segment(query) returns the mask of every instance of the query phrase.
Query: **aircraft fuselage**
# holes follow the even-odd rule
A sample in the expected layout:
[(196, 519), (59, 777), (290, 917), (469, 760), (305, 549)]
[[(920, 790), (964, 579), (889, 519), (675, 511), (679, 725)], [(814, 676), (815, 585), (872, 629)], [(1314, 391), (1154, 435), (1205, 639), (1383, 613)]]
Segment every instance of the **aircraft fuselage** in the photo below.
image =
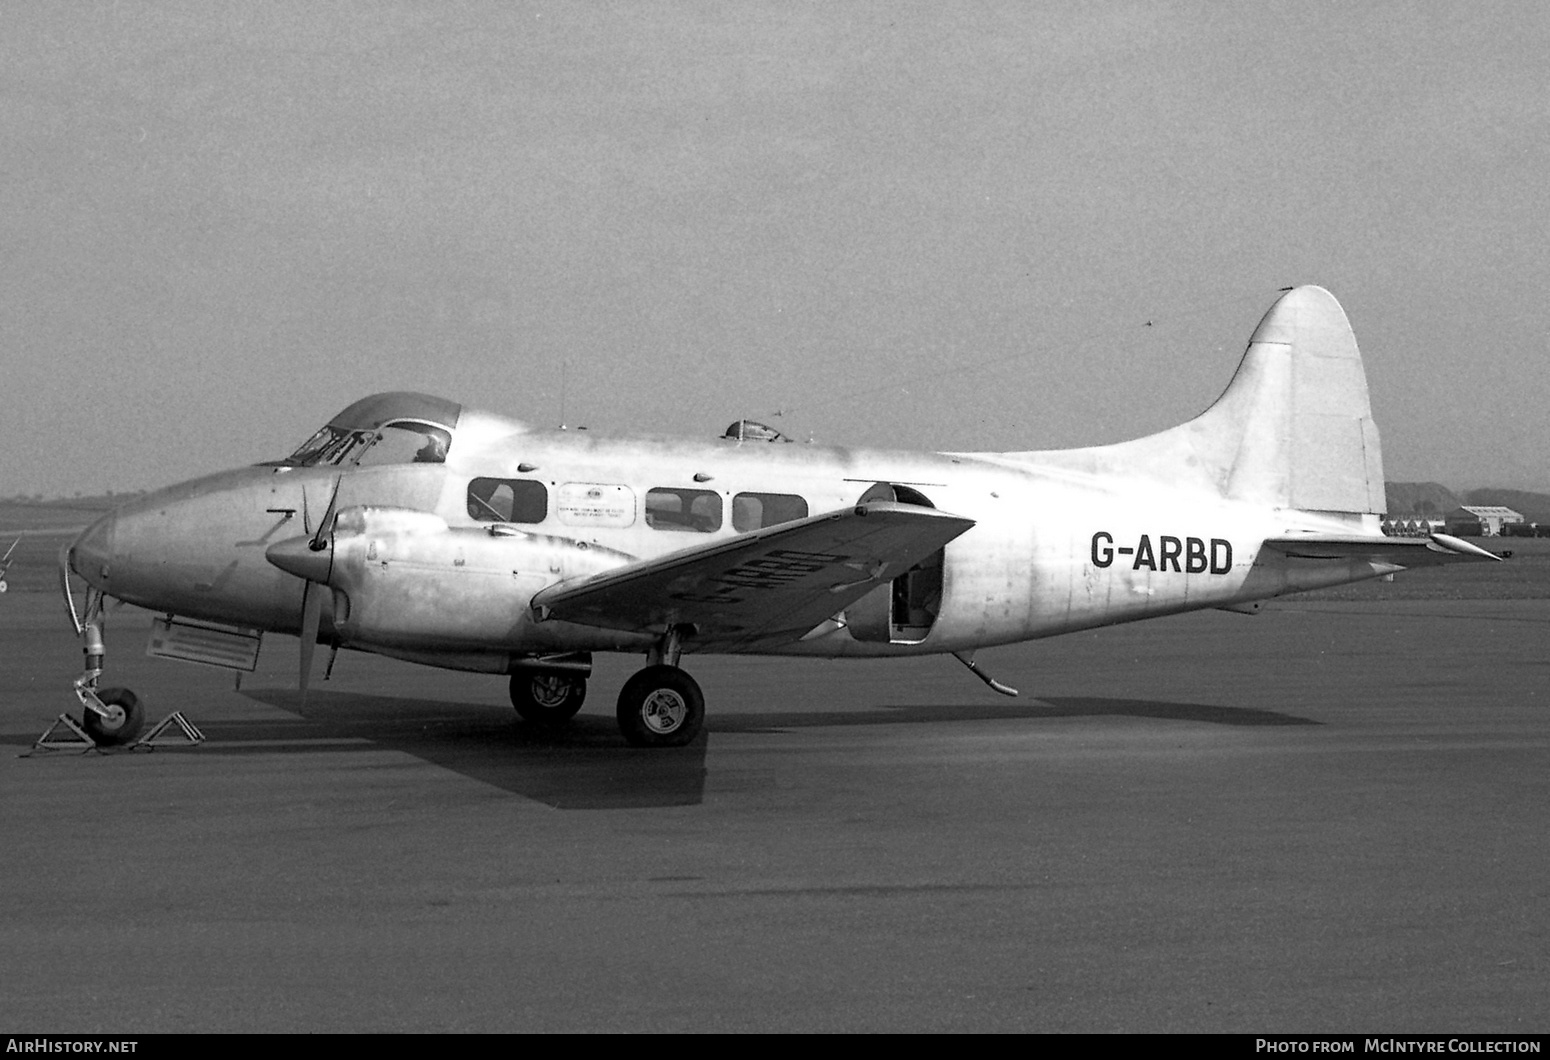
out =
[[(892, 615), (879, 615), (869, 636), (856, 636), (848, 622), (801, 641), (759, 649), (768, 653), (868, 657), (957, 651), (1268, 596), (1384, 573), (1365, 563), (1331, 563), (1311, 572), (1260, 554), (1263, 539), (1293, 529), (1350, 530), (1350, 516), (1277, 513), (1263, 507), (980, 454), (935, 454), (730, 440), (608, 439), (577, 431), (524, 432), (514, 423), (510, 434), (480, 451), (455, 453), (451, 463), (348, 468), (257, 466), (212, 475), (146, 495), (99, 521), (75, 545), (76, 570), (104, 592), (146, 608), (198, 619), (284, 633), (298, 633), (303, 583), (265, 558), (276, 542), (314, 532), (331, 499), (336, 513), (357, 507), (427, 513), (444, 523), (381, 534), (333, 562), (356, 564), (357, 593), (324, 620), (324, 634), (351, 645), (459, 668), (504, 671), (507, 654), (644, 649), (653, 637), (569, 624), (537, 622), (526, 605), (538, 590), (576, 576), (738, 535), (732, 514), (741, 497), (799, 497), (811, 513), (847, 508), (882, 484), (975, 524), (942, 550), (939, 592), (930, 620), (888, 631)], [(546, 494), (542, 517), (519, 524), (478, 512), (469, 490), (477, 480), (537, 484)], [(675, 527), (645, 518), (644, 501), (654, 491), (719, 501), (719, 525), (712, 529)], [(890, 610), (881, 585), (871, 610)]]

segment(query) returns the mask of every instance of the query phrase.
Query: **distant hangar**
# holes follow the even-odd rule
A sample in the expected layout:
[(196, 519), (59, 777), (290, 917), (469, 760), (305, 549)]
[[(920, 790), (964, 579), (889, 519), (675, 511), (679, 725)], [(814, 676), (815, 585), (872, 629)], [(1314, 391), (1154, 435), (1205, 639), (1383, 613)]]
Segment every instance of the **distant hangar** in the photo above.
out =
[(1451, 528), (1455, 523), (1464, 524), (1475, 522), (1480, 526), (1480, 536), (1501, 536), (1505, 527), (1525, 523), (1525, 518), (1521, 513), (1503, 506), (1462, 506), (1447, 514), (1446, 521)]
[(1522, 536), (1529, 533), (1524, 515), (1514, 510), (1503, 506), (1459, 506), (1440, 516), (1419, 514), (1388, 517), (1384, 524), (1385, 532), (1394, 536), (1426, 536), (1431, 533), (1441, 532), (1466, 536), (1498, 536), (1515, 533), (1507, 527), (1523, 527), (1518, 532)]

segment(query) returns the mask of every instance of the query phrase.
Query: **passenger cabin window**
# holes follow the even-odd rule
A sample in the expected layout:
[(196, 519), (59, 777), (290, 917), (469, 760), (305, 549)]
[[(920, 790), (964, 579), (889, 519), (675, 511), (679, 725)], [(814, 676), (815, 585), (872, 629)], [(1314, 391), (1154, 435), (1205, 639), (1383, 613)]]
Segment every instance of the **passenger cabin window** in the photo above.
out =
[(476, 478), (470, 482), (467, 497), (467, 509), (470, 517), (481, 522), (538, 523), (547, 518), (548, 504), (548, 490), (542, 482), (531, 480), (513, 480), (489, 478)]
[(805, 498), (794, 495), (762, 493), (740, 493), (734, 496), (732, 504), (732, 518), (734, 531), (742, 533), (808, 517), (809, 511)]
[(658, 530), (707, 533), (717, 531), (722, 525), (722, 500), (719, 494), (713, 491), (689, 489), (654, 488), (648, 491), (646, 498), (646, 519), (648, 526)]

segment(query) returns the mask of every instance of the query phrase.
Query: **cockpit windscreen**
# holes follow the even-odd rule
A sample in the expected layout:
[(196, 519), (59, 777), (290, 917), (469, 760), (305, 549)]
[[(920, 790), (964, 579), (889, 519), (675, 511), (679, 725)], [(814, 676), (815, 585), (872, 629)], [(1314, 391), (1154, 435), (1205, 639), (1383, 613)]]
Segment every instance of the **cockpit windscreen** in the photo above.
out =
[(368, 466), (415, 463), (443, 463), (453, 440), (452, 433), (461, 415), (461, 406), (454, 402), (415, 392), (388, 392), (364, 398), (347, 407), (286, 459), (269, 462), (276, 466), (293, 467), (316, 466)]
[(370, 466), (412, 463), (443, 463), (451, 444), (451, 434), (443, 428), (421, 423), (399, 422), (368, 430), (350, 430), (331, 424), (318, 431), (290, 456), (276, 463), (282, 466), (330, 466), (347, 465)]

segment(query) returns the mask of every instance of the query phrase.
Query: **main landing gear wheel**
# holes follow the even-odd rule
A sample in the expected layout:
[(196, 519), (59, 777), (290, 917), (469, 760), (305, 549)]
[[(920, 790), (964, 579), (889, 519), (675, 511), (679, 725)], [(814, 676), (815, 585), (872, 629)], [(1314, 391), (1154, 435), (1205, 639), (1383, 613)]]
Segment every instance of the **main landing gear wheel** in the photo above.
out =
[(637, 673), (626, 682), (619, 695), (617, 711), (618, 724), (627, 742), (638, 747), (670, 747), (687, 745), (696, 737), (702, 728), (704, 716), (704, 697), (696, 681), (681, 669), (667, 665), (653, 665)]
[(108, 716), (104, 717), (93, 710), (88, 709), (83, 712), (83, 728), (98, 746), (116, 746), (129, 743), (141, 732), (145, 719), (145, 709), (136, 694), (125, 688), (108, 688), (97, 691), (96, 696), (108, 710)]
[(564, 673), (519, 672), (512, 675), (510, 683), (510, 699), (519, 716), (528, 722), (543, 725), (559, 725), (569, 721), (581, 709), (586, 693), (586, 678)]

